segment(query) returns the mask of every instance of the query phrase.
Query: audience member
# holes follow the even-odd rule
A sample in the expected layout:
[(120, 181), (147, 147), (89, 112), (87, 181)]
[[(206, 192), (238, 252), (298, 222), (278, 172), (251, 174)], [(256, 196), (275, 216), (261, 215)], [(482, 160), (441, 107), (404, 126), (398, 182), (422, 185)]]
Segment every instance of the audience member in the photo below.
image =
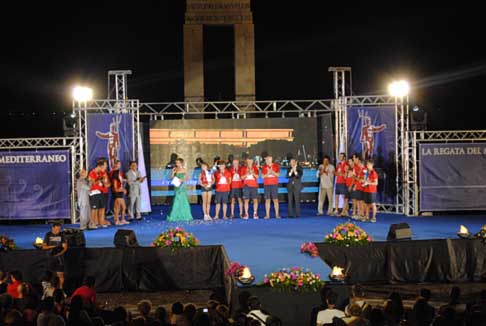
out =
[(65, 300), (66, 299), (65, 294), (62, 289), (56, 289), (53, 293), (54, 306), (54, 310), (56, 314), (58, 314), (64, 317), (66, 313)]
[(120, 306), (117, 306), (113, 311), (113, 319), (112, 326), (127, 326), (129, 321), (129, 315), (127, 311), (124, 307)]
[(317, 324), (317, 316), (319, 312), (324, 310), (328, 308), (326, 301), (327, 294), (331, 289), (325, 286), (321, 288), (320, 293), (320, 297), (321, 301), (320, 305), (312, 308), (310, 322), (310, 326), (316, 326)]
[(0, 271), (0, 295), (6, 293), (7, 291), (8, 275), (5, 271), (1, 270)]
[(11, 311), (7, 312), (3, 320), (3, 325), (8, 326), (23, 326), (23, 320), (22, 315), (19, 311), (15, 310), (9, 310)]
[(330, 324), (334, 321), (333, 320), (334, 317), (341, 318), (345, 317), (345, 315), (343, 311), (337, 309), (336, 307), (337, 299), (338, 297), (336, 293), (330, 290), (327, 294), (326, 301), (328, 308), (324, 310), (319, 312), (317, 316), (317, 326), (321, 326), (325, 324)]
[(243, 291), (239, 293), (238, 298), (238, 307), (235, 311), (235, 316), (237, 316), (243, 314), (246, 316), (249, 312), (249, 310), (248, 301), (251, 296), (251, 293), (247, 291)]
[(346, 307), (344, 311), (346, 315), (350, 316), (351, 315), (349, 309), (352, 305), (356, 305), (360, 308), (361, 314), (360, 316), (366, 319), (370, 318), (369, 317), (369, 314), (371, 310), (371, 306), (366, 302), (365, 296), (365, 292), (362, 286), (358, 285), (354, 285), (351, 289), (351, 296), (349, 300), (349, 304)]
[(59, 315), (55, 313), (55, 303), (52, 296), (44, 299), (41, 304), (41, 311), (37, 317), (37, 326), (60, 325), (65, 325), (64, 319)]
[(150, 312), (152, 308), (152, 304), (150, 300), (141, 300), (137, 305), (138, 310), (141, 316), (144, 320), (146, 326), (152, 326), (154, 321), (154, 319), (150, 316)]
[(362, 317), (362, 310), (358, 303), (354, 303), (347, 307), (346, 315), (347, 316), (341, 319), (348, 325), (360, 325), (364, 322), (366, 322), (366, 319)]
[(449, 307), (455, 310), (457, 314), (458, 313), (461, 314), (465, 313), (466, 309), (466, 305), (460, 301), (461, 291), (459, 287), (456, 286), (451, 289), (450, 296), (450, 298), (448, 304), (441, 307), (440, 306), (440, 310), (442, 310)]
[(185, 320), (186, 324), (190, 326), (193, 322), (197, 312), (196, 307), (192, 304), (188, 304), (184, 307), (184, 311), (183, 313)]
[(249, 312), (246, 316), (250, 318), (259, 322), (259, 325), (264, 326), (266, 321), (269, 316), (270, 315), (262, 310), (262, 306), (260, 300), (255, 296), (253, 296), (248, 299)]
[(15, 299), (19, 298), (19, 287), (22, 282), (22, 274), (18, 271), (12, 271), (10, 274), (11, 282), (8, 286), (7, 289), (7, 293)]
[(269, 316), (266, 321), (266, 326), (282, 326), (282, 322), (278, 317), (274, 316)]
[(424, 298), (420, 297), (419, 298), (415, 303), (412, 310), (411, 317), (410, 319), (415, 326), (429, 326), (433, 320), (435, 314), (435, 310), (433, 310), (429, 309), (427, 302)]
[(87, 326), (93, 324), (91, 319), (86, 311), (83, 306), (83, 298), (79, 295), (77, 295), (72, 297), (70, 305), (69, 313), (67, 318), (69, 326)]
[(91, 276), (87, 276), (84, 281), (82, 286), (78, 288), (73, 292), (72, 297), (79, 296), (82, 298), (84, 307), (89, 310), (95, 308), (96, 306), (96, 292), (94, 288), (95, 284), (95, 278)]
[(159, 326), (167, 326), (168, 324), (168, 319), (167, 312), (165, 308), (161, 306), (160, 306), (156, 308), (155, 313), (155, 321), (157, 321)]
[(396, 292), (392, 292), (389, 297), (385, 304), (384, 309), (384, 314), (387, 326), (398, 326), (402, 320), (404, 316), (404, 308), (402, 300), (400, 294)]
[(55, 274), (51, 271), (47, 270), (45, 273), (41, 282), (43, 293), (41, 299), (45, 299), (47, 297), (52, 297), (55, 289), (54, 284), (54, 280)]
[[(381, 309), (373, 308), (370, 312), (369, 322), (369, 326), (384, 326), (385, 324), (385, 318), (383, 311)], [(390, 325), (388, 324), (386, 324), (386, 325)]]
[(169, 325), (172, 326), (177, 326), (179, 325), (183, 322), (184, 318), (183, 314), (184, 308), (183, 304), (180, 302), (176, 302), (172, 305)]

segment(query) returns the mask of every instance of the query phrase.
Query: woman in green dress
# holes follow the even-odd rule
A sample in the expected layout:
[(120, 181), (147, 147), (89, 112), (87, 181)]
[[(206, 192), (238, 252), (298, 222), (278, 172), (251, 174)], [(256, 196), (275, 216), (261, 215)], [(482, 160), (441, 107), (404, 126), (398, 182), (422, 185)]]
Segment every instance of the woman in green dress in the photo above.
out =
[[(193, 219), (190, 206), (187, 195), (185, 182), (187, 181), (188, 177), (187, 169), (183, 165), (183, 159), (177, 158), (175, 165), (176, 165), (171, 174), (171, 179), (174, 185), (174, 196), (171, 208), (169, 213), (167, 217), (167, 221), (173, 222), (184, 221), (192, 221)], [(178, 182), (173, 182), (176, 177), (181, 184), (177, 185)]]

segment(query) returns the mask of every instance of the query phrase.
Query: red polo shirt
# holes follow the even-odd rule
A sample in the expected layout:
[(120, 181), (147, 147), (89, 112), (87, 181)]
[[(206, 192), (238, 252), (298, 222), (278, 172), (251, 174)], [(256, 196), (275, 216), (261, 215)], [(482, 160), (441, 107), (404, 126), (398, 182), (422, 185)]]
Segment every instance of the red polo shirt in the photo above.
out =
[(18, 299), (19, 297), (19, 293), (18, 288), (21, 284), (23, 282), (19, 281), (15, 281), (7, 286), (7, 294), (8, 294), (13, 297), (11, 298)]
[[(258, 184), (256, 179), (258, 176), (259, 170), (258, 172), (258, 167), (254, 165), (252, 165), (252, 170), (254, 175), (255, 173), (257, 176), (256, 178), (252, 175), (250, 175), (246, 178), (244, 179), (243, 184), (249, 187), (256, 188), (258, 188)], [(248, 170), (248, 168), (249, 167), (245, 166), (241, 168), (241, 176), (245, 176)]]
[(362, 169), (357, 165), (355, 165), (354, 170), (355, 178), (354, 183), (357, 191), (363, 191), (361, 181), (358, 180), (358, 178), (362, 178)]
[[(272, 163), (271, 166), (267, 165), (263, 165), (262, 169), (262, 173), (263, 175), (267, 174), (270, 170), (270, 169), (277, 173), (281, 172), (280, 171), (280, 168), (278, 164)], [(278, 177), (273, 175), (265, 177), (264, 178), (264, 185), (277, 185), (278, 183)]]
[(241, 171), (242, 169), (243, 168), (238, 166), (236, 169), (232, 166), (229, 170), (232, 176), (232, 179), (231, 188), (236, 189), (241, 189), (243, 186), (243, 181), (241, 177), (242, 175)]
[(224, 172), (219, 171), (219, 170), (214, 174), (216, 187), (216, 192), (228, 192), (230, 191), (231, 173), (227, 170), (225, 168)]
[(337, 165), (336, 172), (337, 176), (336, 177), (336, 183), (339, 184), (346, 184), (346, 177), (344, 176), (338, 175), (340, 174), (344, 174), (345, 172), (345, 167), (348, 165), (347, 162), (343, 161)]
[(101, 182), (102, 181), (97, 181), (101, 176), (102, 171), (91, 170), (93, 171), (90, 171), (88, 176), (91, 181), (91, 187), (90, 189), (91, 191), (96, 190), (103, 192), (103, 186)]
[(72, 298), (79, 295), (82, 299), (84, 304), (87, 305), (91, 304), (94, 305), (96, 304), (96, 294), (95, 290), (85, 285), (83, 285), (74, 291), (71, 298)]
[[(378, 175), (376, 171), (374, 170), (373, 170), (369, 172), (368, 178), (368, 182), (376, 182), (378, 179)], [(365, 187), (363, 191), (369, 193), (376, 193), (377, 191), (377, 185), (369, 185)]]

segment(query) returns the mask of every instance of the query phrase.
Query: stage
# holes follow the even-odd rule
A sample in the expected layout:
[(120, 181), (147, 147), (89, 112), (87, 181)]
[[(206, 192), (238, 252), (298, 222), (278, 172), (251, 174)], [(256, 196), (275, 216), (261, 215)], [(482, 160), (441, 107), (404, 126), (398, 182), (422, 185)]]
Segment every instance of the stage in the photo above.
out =
[[(330, 269), (320, 258), (312, 258), (300, 253), (300, 245), (305, 241), (322, 242), (325, 234), (329, 232), (338, 224), (347, 220), (341, 218), (325, 216), (315, 217), (315, 204), (303, 204), (301, 217), (297, 219), (244, 220), (221, 220), (213, 222), (202, 222), (200, 205), (192, 205), (193, 216), (199, 218), (192, 222), (179, 224), (199, 238), (202, 245), (223, 245), (230, 259), (249, 266), (259, 282), (265, 274), (284, 267), (301, 266), (320, 274), (326, 280)], [(357, 223), (377, 240), (385, 241), (390, 224), (404, 222), (411, 226), (414, 240), (457, 238), (456, 233), (460, 224), (466, 225), (472, 232), (476, 232), (486, 221), (483, 215), (456, 215), (424, 217), (408, 217), (392, 214), (378, 214), (376, 223)], [(170, 206), (153, 206), (151, 214), (127, 226), (117, 226), (85, 232), (87, 247), (113, 247), (113, 236), (118, 228), (133, 229), (141, 246), (149, 246), (158, 233), (177, 224), (164, 221)], [(13, 238), (20, 248), (31, 249), (35, 237), (43, 237), (49, 226), (45, 224), (28, 224), (8, 225), (2, 224), (0, 234), (6, 234)], [(287, 209), (286, 204), (281, 204), (281, 215), (286, 217)], [(265, 215), (262, 209), (260, 216)]]

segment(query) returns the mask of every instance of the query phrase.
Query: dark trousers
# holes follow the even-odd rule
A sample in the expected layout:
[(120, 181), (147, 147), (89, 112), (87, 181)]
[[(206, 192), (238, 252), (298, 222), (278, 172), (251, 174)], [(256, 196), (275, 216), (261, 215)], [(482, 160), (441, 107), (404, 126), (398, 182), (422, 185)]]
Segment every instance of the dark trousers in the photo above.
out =
[[(288, 194), (288, 216), (291, 217), (299, 217), (300, 215), (300, 198), (301, 186), (302, 185), (289, 183), (287, 186)], [(295, 213), (294, 210), (294, 203), (295, 205)]]

